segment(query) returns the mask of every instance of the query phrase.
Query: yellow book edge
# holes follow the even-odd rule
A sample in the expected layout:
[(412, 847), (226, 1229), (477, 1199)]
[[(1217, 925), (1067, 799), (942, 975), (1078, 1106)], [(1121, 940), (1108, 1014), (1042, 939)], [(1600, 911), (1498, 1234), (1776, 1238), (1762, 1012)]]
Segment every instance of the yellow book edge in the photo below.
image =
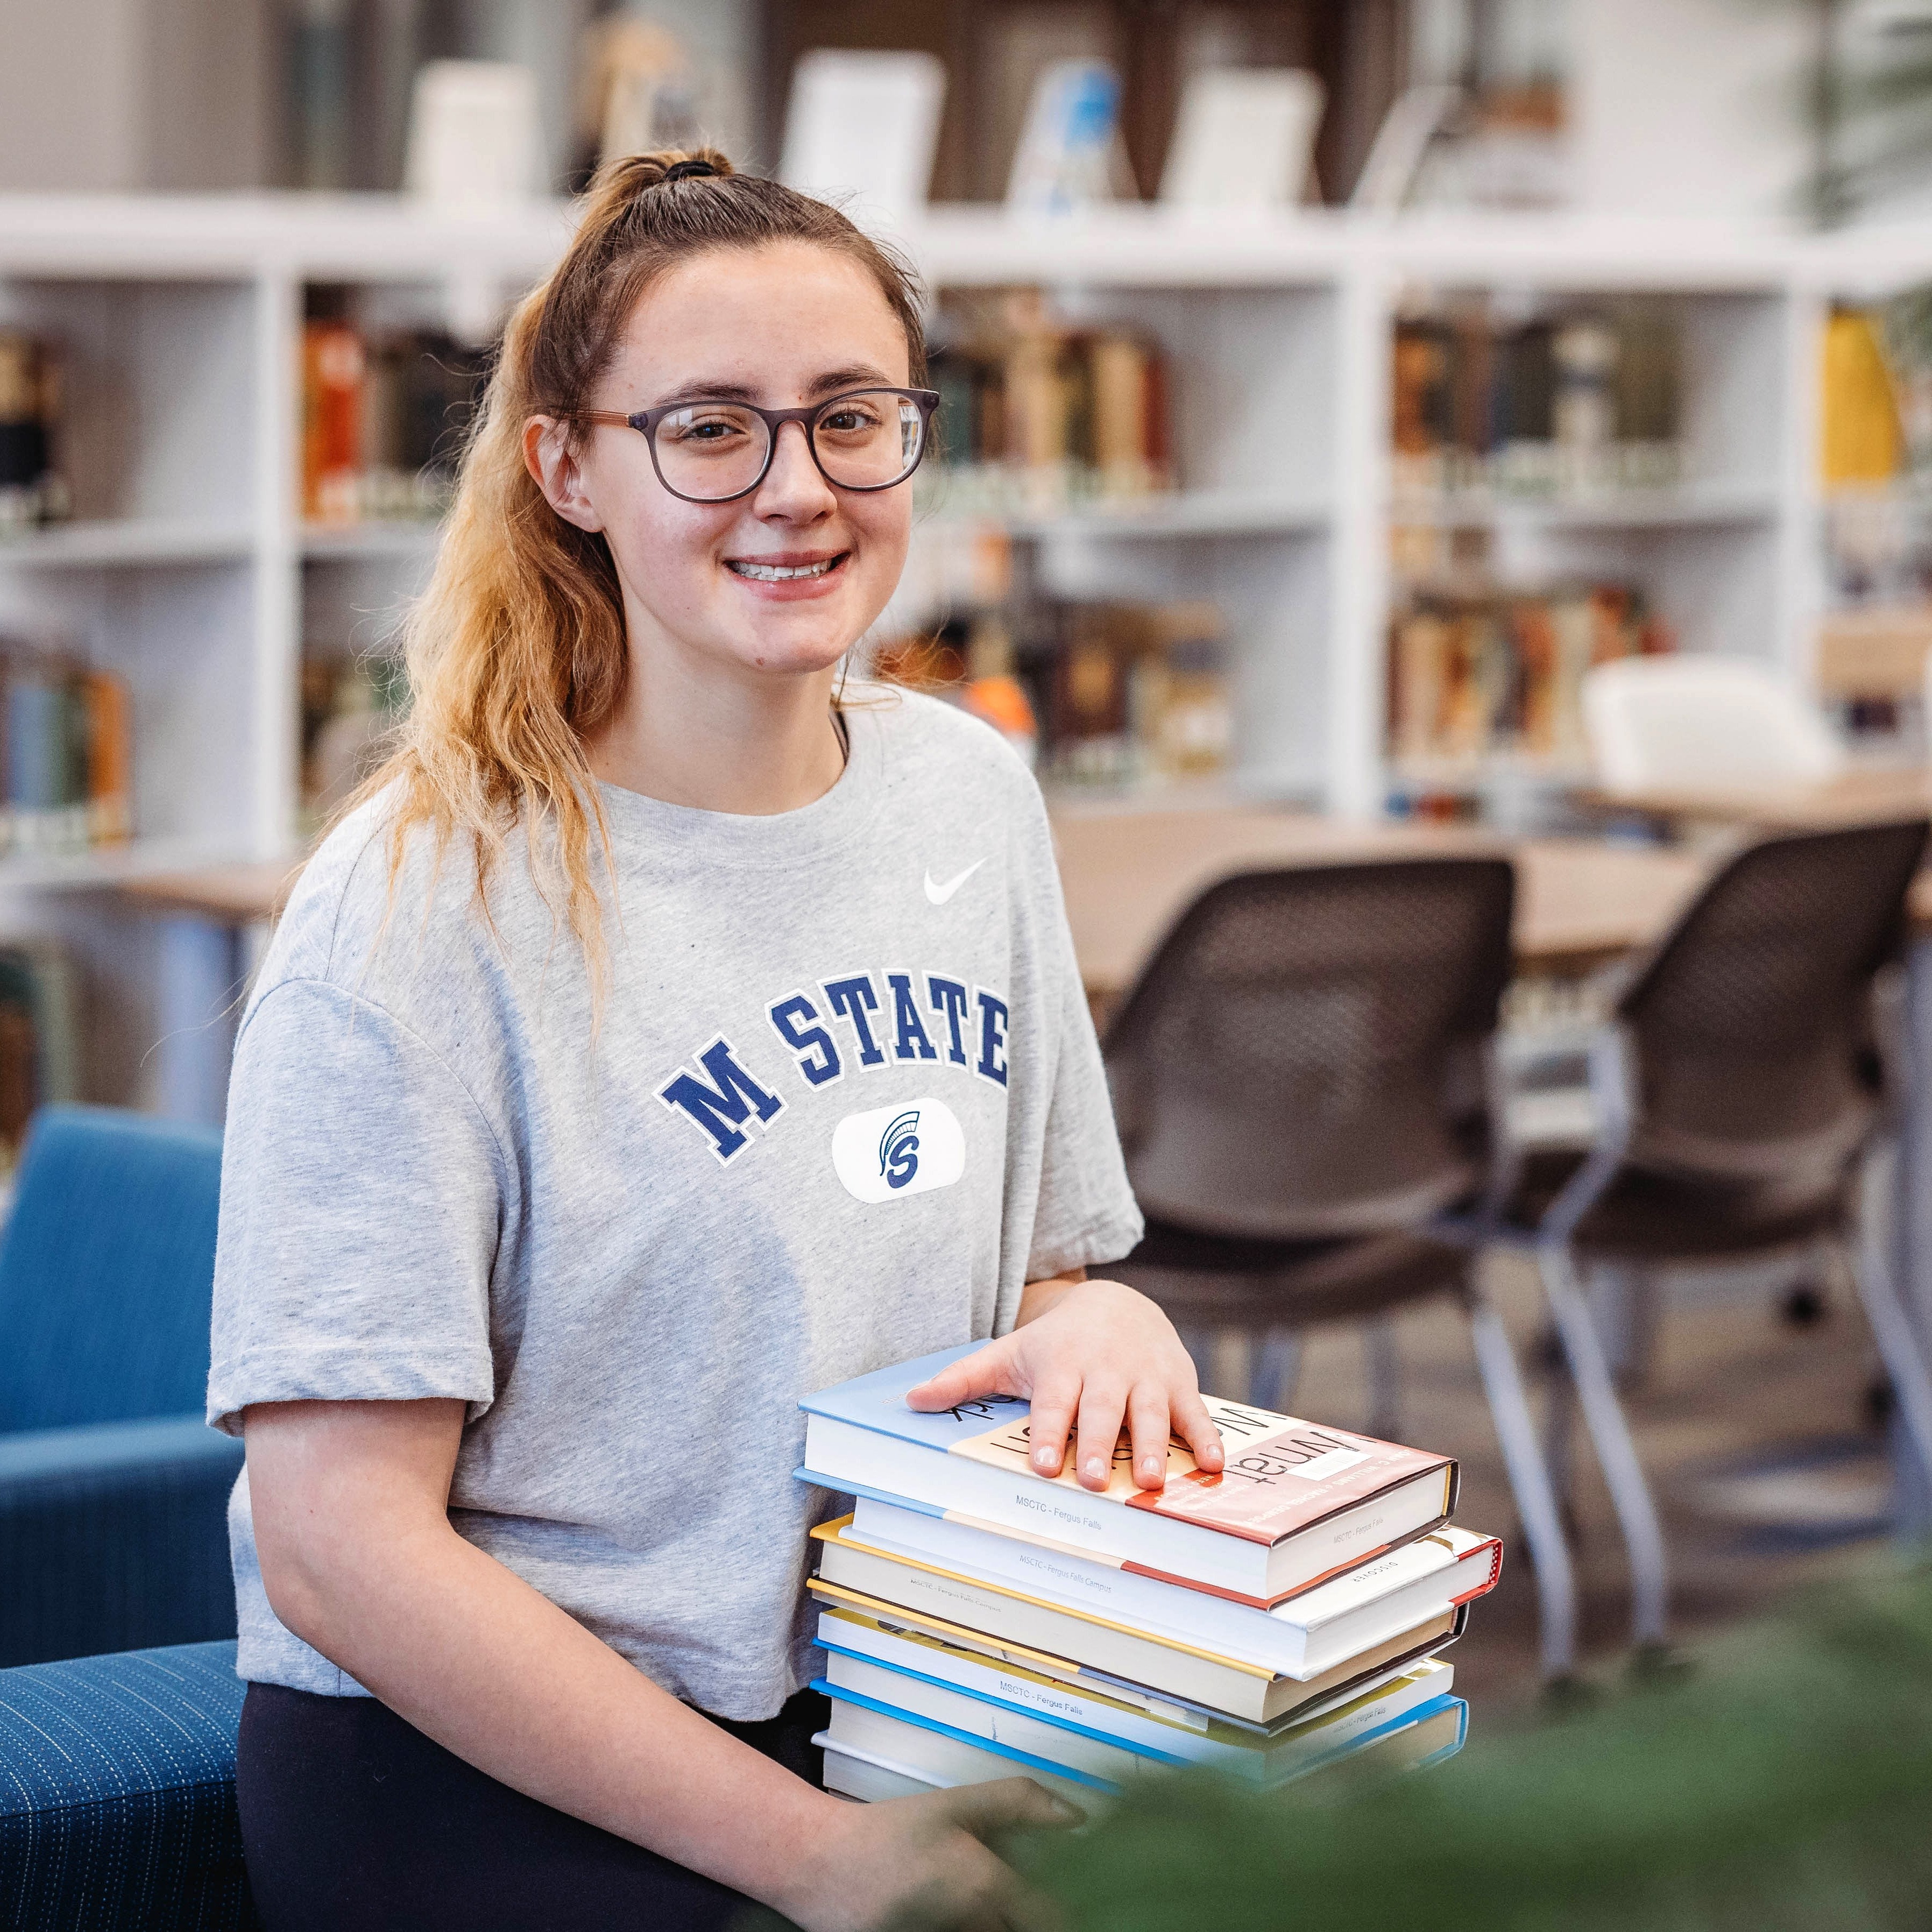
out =
[[(937, 1565), (896, 1551), (888, 1552), (844, 1538), (840, 1532), (854, 1520), (850, 1514), (835, 1521), (814, 1527), (808, 1534), (815, 1538), (865, 1556), (924, 1571), (970, 1588), (983, 1589), (1129, 1636), (1178, 1652), (1268, 1682), (1273, 1682), (1278, 1674), (1262, 1666), (1187, 1643), (1171, 1637)], [(813, 1579), (814, 1588), (822, 1580)]]

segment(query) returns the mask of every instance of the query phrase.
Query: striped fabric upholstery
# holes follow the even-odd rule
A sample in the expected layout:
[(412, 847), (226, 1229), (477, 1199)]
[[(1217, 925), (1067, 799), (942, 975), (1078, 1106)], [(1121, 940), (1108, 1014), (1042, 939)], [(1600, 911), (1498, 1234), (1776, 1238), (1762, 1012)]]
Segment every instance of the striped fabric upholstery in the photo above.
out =
[(0, 1927), (11, 1932), (236, 1932), (258, 1927), (244, 1870), (233, 1785), (237, 1730), (245, 1687), (235, 1674), (235, 1645), (230, 1642), (125, 1653), (0, 1671)]

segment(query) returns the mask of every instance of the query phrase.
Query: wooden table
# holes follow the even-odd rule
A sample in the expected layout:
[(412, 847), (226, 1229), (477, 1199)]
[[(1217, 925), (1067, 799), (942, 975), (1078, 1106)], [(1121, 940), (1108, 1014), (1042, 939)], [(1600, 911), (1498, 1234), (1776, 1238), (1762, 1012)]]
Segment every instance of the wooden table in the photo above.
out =
[(1583, 839), (1505, 840), (1475, 830), (1426, 825), (1356, 823), (1287, 812), (1232, 808), (1172, 811), (1066, 812), (1054, 814), (1054, 826), (1075, 948), (1090, 994), (1104, 999), (1124, 991), (1174, 918), (1205, 886), (1230, 874), (1256, 868), (1460, 853), (1512, 856), (1519, 868), (1514, 938), (1518, 964), (1528, 970), (1574, 974), (1659, 937), (1709, 872), (1709, 861), (1694, 854)]
[(1730, 782), (1706, 786), (1661, 784), (1586, 794), (1586, 800), (1602, 808), (1636, 811), (1659, 818), (1795, 830), (1932, 815), (1932, 767), (1913, 766), (1900, 767), (1854, 767), (1829, 780), (1809, 782)]

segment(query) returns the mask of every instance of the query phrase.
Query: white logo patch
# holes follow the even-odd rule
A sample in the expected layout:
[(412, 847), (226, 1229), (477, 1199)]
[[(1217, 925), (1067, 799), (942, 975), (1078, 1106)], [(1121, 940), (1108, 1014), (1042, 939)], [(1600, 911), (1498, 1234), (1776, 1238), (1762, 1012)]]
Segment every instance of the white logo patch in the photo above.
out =
[(934, 882), (928, 867), (925, 872), (923, 883), (925, 895), (929, 904), (935, 907), (944, 905), (986, 861), (981, 858), (950, 880), (942, 883)]
[(922, 1096), (891, 1106), (848, 1115), (834, 1130), (832, 1146), (832, 1162), (841, 1183), (855, 1198), (868, 1204), (881, 1203), (952, 1185), (962, 1177), (966, 1158), (963, 1131), (954, 1113), (940, 1100)]

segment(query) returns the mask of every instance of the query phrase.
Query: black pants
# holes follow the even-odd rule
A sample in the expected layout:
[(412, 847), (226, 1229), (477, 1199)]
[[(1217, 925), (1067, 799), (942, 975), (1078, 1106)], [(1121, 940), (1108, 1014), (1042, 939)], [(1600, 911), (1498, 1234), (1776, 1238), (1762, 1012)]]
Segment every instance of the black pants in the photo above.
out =
[[(507, 1787), (449, 1753), (373, 1698), (324, 1696), (256, 1683), (245, 1694), (236, 1769), (241, 1825), (251, 1889), (267, 1932), (722, 1932), (750, 1903), (742, 1894)], [(826, 1722), (826, 1700), (809, 1691), (795, 1696), (776, 1718), (757, 1723), (714, 1722), (816, 1785), (821, 1781), (821, 1754), (808, 1740)]]

